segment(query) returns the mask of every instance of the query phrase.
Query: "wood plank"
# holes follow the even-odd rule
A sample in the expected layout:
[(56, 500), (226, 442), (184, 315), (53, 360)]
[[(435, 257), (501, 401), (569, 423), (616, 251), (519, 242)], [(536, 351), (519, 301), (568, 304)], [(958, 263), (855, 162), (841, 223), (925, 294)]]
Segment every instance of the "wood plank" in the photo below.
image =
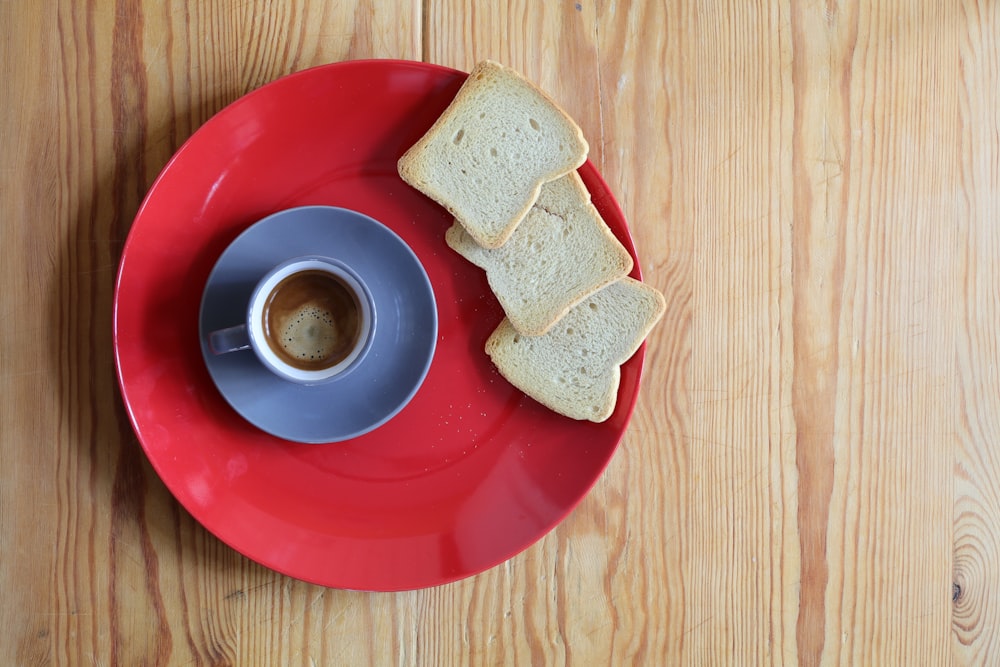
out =
[(957, 111), (951, 123), (955, 135), (955, 165), (950, 168), (956, 193), (953, 207), (942, 219), (954, 227), (957, 238), (954, 302), (950, 312), (957, 328), (953, 386), (955, 392), (954, 529), (952, 638), (954, 665), (991, 664), (1000, 653), (1000, 500), (1000, 456), (996, 453), (1000, 435), (1000, 339), (1000, 273), (996, 270), (1000, 249), (1000, 44), (1000, 4), (986, 2), (962, 2), (946, 18), (958, 62), (951, 83), (957, 97)]
[[(666, 570), (648, 567), (650, 554), (647, 550), (663, 532), (658, 528), (644, 535), (634, 528), (642, 518), (630, 514), (650, 498), (625, 494), (632, 465), (620, 451), (600, 482), (564, 524), (506, 565), (457, 585), (472, 597), (467, 631), (474, 664), (584, 664), (660, 660), (670, 632), (661, 615), (669, 597), (659, 578)], [(608, 105), (617, 102), (615, 63), (602, 58), (602, 49), (616, 47), (605, 41), (601, 31), (628, 27), (623, 16), (609, 17), (596, 2), (537, 3), (522, 1), (476, 4), (470, 11), (466, 3), (434, 0), (428, 4), (427, 57), (433, 62), (467, 70), (481, 59), (491, 58), (518, 69), (544, 89), (579, 123), (591, 147), (590, 156), (616, 193), (620, 193), (622, 172), (606, 169), (609, 154), (628, 146), (635, 133), (626, 130), (626, 145), (608, 134)], [(426, 643), (448, 641), (451, 635), (429, 627)], [(645, 109), (653, 126), (662, 120), (662, 105)], [(649, 101), (660, 99), (659, 90), (638, 86)], [(649, 48), (661, 48), (665, 34), (654, 37)], [(627, 206), (633, 202), (620, 200), (628, 218), (638, 214)], [(623, 71), (630, 72), (636, 61), (626, 60)], [(660, 488), (661, 478), (643, 488)], [(660, 145), (658, 136), (650, 141), (651, 149)], [(503, 592), (518, 591), (515, 599)]]
[(795, 370), (793, 384), (798, 442), (802, 591), (797, 630), (799, 659), (809, 664), (872, 661), (878, 664), (943, 663), (949, 652), (942, 633), (950, 611), (942, 590), (919, 583), (946, 581), (950, 573), (950, 545), (940, 538), (948, 528), (944, 501), (953, 494), (947, 456), (952, 417), (946, 407), (952, 394), (951, 373), (952, 320), (946, 317), (954, 284), (935, 282), (930, 276), (952, 274), (954, 235), (937, 223), (955, 201), (950, 185), (923, 164), (947, 164), (954, 156), (946, 129), (937, 132), (930, 119), (954, 117), (954, 99), (945, 88), (949, 68), (948, 35), (934, 36), (915, 27), (942, 24), (930, 3), (901, 13), (894, 4), (860, 4), (832, 9), (813, 6), (792, 13), (794, 48), (802, 48), (792, 75), (796, 94), (794, 175), (795, 191)]
[(674, 118), (674, 209), (667, 225), (689, 228), (687, 242), (674, 251), (687, 272), (689, 359), (682, 444), (686, 453), (686, 493), (682, 498), (680, 579), (684, 584), (684, 621), (678, 637), (678, 664), (795, 664), (799, 571), (797, 514), (796, 427), (793, 411), (792, 240), (794, 196), (791, 181), (793, 99), (789, 8), (744, 5), (728, 8), (720, 4), (685, 8), (671, 37), (681, 41), (682, 62), (670, 69), (676, 82)]
[[(118, 255), (142, 196), (166, 160), (192, 132), (227, 102), (281, 75), (320, 63), (359, 57), (420, 57), (420, 2), (385, 3), (149, 2), (121, 0), (86, 4), (60, 2), (45, 11), (22, 3), (2, 3), (4, 63), (11, 87), (4, 109), (4, 150), (3, 242), (25, 261), (4, 262), (3, 273), (18, 289), (5, 293), (2, 340), (19, 354), (2, 356), (4, 441), (17, 445), (6, 468), (13, 485), (4, 484), (3, 553), (17, 556), (3, 575), (3, 590), (17, 593), (4, 607), (3, 622), (15, 640), (5, 664), (76, 663), (84, 659), (110, 664), (242, 661), (249, 656), (305, 653), (324, 648), (321, 610), (332, 611), (336, 595), (282, 577), (245, 560), (210, 536), (178, 507), (147, 463), (130, 429), (116, 390), (110, 341), (112, 290)], [(375, 615), (373, 600), (361, 606), (346, 630), (360, 635), (365, 620)], [(375, 642), (355, 648), (361, 662), (383, 653), (387, 648)]]

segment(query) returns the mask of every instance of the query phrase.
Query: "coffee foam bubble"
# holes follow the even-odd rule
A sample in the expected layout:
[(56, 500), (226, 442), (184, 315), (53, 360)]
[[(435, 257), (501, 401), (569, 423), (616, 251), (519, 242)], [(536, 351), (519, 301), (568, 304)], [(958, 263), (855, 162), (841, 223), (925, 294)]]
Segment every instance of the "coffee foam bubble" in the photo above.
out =
[(293, 312), (280, 323), (278, 341), (287, 355), (302, 361), (321, 361), (332, 356), (344, 346), (350, 343), (339, 330), (332, 313), (325, 309), (310, 305), (305, 305)]

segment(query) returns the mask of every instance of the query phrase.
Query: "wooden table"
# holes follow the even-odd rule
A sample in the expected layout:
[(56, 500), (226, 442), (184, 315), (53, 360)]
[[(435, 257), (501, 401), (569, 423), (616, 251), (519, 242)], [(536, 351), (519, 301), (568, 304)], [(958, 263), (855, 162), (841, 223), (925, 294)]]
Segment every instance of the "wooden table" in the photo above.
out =
[[(439, 665), (448, 664), (803, 664), (912, 665), (997, 664), (1000, 648), (1000, 262), (1000, 3), (988, 0), (742, 2), (698, 1), (397, 2), (60, 0), (0, 3), (0, 110), (0, 280), (0, 434), (1, 664)], [(591, 144), (591, 155), (629, 218), (647, 281), (665, 293), (669, 310), (650, 340), (641, 401), (621, 447), (596, 487), (564, 523), (521, 555), (480, 575), (438, 588), (390, 595), (331, 590), (289, 579), (244, 558), (214, 538), (176, 503), (152, 469), (133, 435), (116, 387), (111, 339), (112, 285), (124, 239), (144, 193), (173, 152), (195, 129), (228, 102), (282, 75), (321, 63), (368, 57), (425, 60), (463, 69), (488, 56), (516, 67), (545, 88), (578, 120)]]

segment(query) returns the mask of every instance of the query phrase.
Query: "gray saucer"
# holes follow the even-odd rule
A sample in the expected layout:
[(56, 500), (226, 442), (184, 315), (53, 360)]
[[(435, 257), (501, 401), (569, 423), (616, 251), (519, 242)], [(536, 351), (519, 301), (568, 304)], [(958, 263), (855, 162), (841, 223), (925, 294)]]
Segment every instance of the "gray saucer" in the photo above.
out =
[[(209, 277), (202, 298), (199, 324), (202, 353), (210, 374), (223, 396), (240, 415), (262, 430), (283, 439), (308, 443), (335, 442), (357, 437), (387, 422), (410, 401), (427, 375), (437, 342), (438, 318), (432, 286), (416, 255), (392, 230), (372, 218), (347, 209), (322, 206), (309, 206), (284, 210), (255, 223), (234, 240), (218, 260)], [(282, 261), (302, 255), (320, 255), (340, 260), (351, 266), (370, 289), (379, 319), (369, 353), (362, 364), (323, 385), (303, 386), (279, 378), (262, 366), (252, 349), (215, 356), (208, 348), (207, 338), (210, 332), (245, 321), (247, 305), (254, 286), (269, 270)]]

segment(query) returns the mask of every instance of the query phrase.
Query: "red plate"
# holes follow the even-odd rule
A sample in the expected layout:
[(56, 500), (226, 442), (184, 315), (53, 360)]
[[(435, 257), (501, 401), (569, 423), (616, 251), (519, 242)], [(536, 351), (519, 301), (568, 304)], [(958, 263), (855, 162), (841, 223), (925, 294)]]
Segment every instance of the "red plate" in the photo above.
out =
[[(287, 76), (241, 98), (208, 121), (181, 148), (158, 177), (133, 223), (121, 262), (115, 296), (114, 342), (120, 387), (134, 428), (151, 463), (178, 501), (211, 532), (249, 558), (289, 576), (332, 587), (377, 590), (413, 589), (441, 584), (481, 572), (513, 556), (545, 535), (577, 505), (603, 472), (624, 433), (638, 394), (644, 347), (623, 368), (617, 409), (606, 423), (577, 422), (551, 412), (511, 387), (495, 370), (483, 351), (485, 340), (503, 316), (482, 272), (446, 247), (443, 234), (452, 221), (444, 210), (402, 182), (396, 171), (397, 158), (426, 131), (453, 98), (466, 74), (416, 62), (356, 61), (323, 66)], [(347, 442), (322, 445), (291, 444), (254, 429), (230, 408), (212, 383), (201, 356), (198, 337), (198, 304), (210, 270), (226, 246), (251, 223), (284, 208), (314, 204), (341, 206), (365, 213), (391, 227), (416, 252), (434, 286), (440, 318), (436, 356), (421, 390), (400, 414), (378, 430)], [(595, 168), (589, 161), (579, 169), (595, 203), (617, 237), (635, 255), (623, 214)]]

